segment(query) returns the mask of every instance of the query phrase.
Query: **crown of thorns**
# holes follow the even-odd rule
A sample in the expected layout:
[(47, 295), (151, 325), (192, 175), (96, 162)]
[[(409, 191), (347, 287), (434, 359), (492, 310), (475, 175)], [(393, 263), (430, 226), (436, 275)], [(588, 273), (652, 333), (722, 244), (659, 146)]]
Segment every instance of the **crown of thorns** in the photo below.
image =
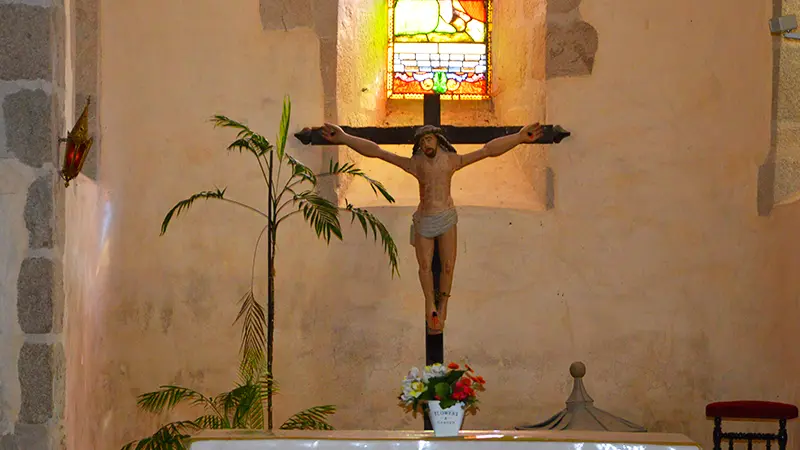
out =
[(421, 148), (421, 141), (424, 136), (431, 134), (436, 135), (439, 145), (446, 151), (456, 153), (456, 149), (450, 143), (447, 139), (442, 129), (433, 125), (425, 125), (420, 127), (415, 131), (414, 138), (414, 144), (412, 154), (416, 154), (420, 152)]

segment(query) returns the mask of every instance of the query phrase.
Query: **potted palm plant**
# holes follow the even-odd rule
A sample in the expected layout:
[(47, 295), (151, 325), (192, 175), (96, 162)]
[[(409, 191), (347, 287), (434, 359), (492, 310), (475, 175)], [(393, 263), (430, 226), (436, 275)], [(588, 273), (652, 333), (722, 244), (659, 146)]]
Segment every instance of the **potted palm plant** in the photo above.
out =
[[(240, 353), (239, 381), (233, 390), (214, 396), (206, 396), (191, 389), (179, 386), (162, 386), (159, 390), (138, 396), (138, 405), (146, 412), (161, 413), (184, 401), (204, 406), (206, 413), (194, 420), (168, 423), (151, 436), (128, 444), (123, 449), (184, 448), (181, 443), (192, 430), (203, 428), (230, 428), (273, 429), (273, 396), (277, 387), (273, 378), (273, 366), (275, 307), (275, 264), (277, 233), (283, 223), (294, 216), (301, 216), (319, 237), (329, 243), (332, 238), (343, 239), (339, 213), (349, 214), (352, 223), (358, 222), (366, 236), (379, 240), (388, 258), (389, 267), (393, 276), (398, 273), (397, 248), (391, 235), (382, 222), (368, 211), (348, 203), (342, 209), (318, 193), (318, 182), (325, 177), (346, 176), (357, 178), (367, 182), (376, 194), (393, 204), (394, 199), (380, 182), (368, 176), (354, 165), (330, 162), (325, 172), (318, 174), (285, 151), (291, 114), (291, 100), (285, 96), (277, 138), (274, 145), (244, 124), (222, 115), (212, 117), (215, 127), (231, 128), (237, 132), (236, 137), (226, 150), (250, 154), (260, 169), (266, 187), (266, 208), (245, 204), (228, 196), (225, 189), (201, 191), (178, 203), (169, 210), (162, 221), (161, 235), (165, 235), (172, 220), (188, 210), (199, 200), (222, 201), (263, 217), (264, 225), (256, 241), (249, 289), (241, 298), (237, 320), (242, 326)], [(282, 425), (281, 429), (331, 429), (326, 418), (336, 410), (331, 404), (309, 408), (294, 415)], [(268, 275), (266, 310), (255, 298), (255, 265), (261, 241), (265, 234), (266, 238)], [(266, 403), (266, 425), (264, 414), (263, 404)]]

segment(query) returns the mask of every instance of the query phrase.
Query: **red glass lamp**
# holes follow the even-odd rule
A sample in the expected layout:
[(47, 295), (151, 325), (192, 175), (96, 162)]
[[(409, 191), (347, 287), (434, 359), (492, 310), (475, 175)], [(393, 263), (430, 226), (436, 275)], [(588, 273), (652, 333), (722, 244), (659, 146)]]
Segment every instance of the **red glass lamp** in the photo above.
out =
[(67, 138), (59, 138), (59, 142), (66, 142), (66, 150), (60, 175), (65, 181), (65, 186), (68, 187), (71, 180), (77, 177), (81, 170), (93, 142), (93, 138), (88, 135), (88, 112), (91, 98), (87, 98), (86, 104), (81, 115), (75, 124), (71, 132), (68, 132)]

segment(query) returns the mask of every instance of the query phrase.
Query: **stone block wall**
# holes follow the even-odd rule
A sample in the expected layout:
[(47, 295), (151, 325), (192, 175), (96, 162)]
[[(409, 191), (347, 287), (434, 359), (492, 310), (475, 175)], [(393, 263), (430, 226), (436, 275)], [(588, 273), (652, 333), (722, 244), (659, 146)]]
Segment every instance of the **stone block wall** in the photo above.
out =
[(546, 71), (548, 79), (560, 77), (583, 76), (591, 75), (599, 42), (598, 33), (593, 26), (582, 19), (579, 7), (582, 0), (553, 0), (547, 2), (547, 19), (548, 23), (547, 44), (547, 58)]
[(58, 138), (63, 129), (65, 15), (63, 2), (57, 0), (31, 0), (20, 2), (0, 1), (0, 96), (0, 247), (0, 395), (0, 450), (33, 450), (63, 448), (64, 354), (62, 343), (63, 315), (63, 294), (60, 265), (63, 239), (63, 185), (58, 176)]
[[(798, 67), (800, 67), (800, 42), (776, 34), (772, 36), (773, 48), (773, 91), (772, 114), (772, 144), (765, 156), (764, 161), (760, 168), (758, 208), (761, 215), (769, 215), (773, 206), (780, 206), (796, 203), (800, 198), (800, 120), (798, 116), (800, 105)], [(796, 15), (800, 10), (800, 0), (773, 0), (772, 17), (784, 15)]]

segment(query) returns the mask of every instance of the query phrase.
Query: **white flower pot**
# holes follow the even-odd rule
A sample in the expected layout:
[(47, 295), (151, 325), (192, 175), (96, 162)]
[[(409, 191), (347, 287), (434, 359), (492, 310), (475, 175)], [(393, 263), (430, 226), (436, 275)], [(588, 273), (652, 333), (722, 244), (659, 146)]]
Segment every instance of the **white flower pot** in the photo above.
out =
[(465, 409), (465, 403), (459, 402), (445, 409), (440, 408), (440, 401), (428, 401), (428, 414), (433, 427), (435, 436), (443, 437), (454, 436), (458, 436), (458, 433), (461, 428), (463, 421)]

